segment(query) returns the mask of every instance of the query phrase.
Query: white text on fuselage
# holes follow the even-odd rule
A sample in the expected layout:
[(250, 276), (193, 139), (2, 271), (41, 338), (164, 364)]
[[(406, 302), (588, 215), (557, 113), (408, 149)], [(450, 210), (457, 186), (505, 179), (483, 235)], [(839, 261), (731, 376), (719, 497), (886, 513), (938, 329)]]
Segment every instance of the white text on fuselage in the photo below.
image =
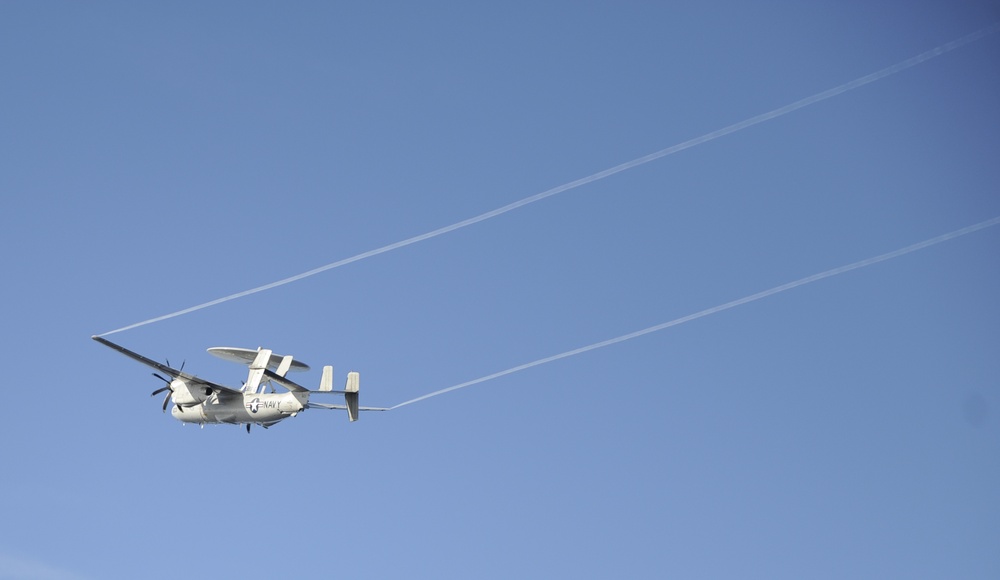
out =
[(257, 413), (261, 408), (266, 409), (279, 409), (279, 401), (273, 400), (269, 400), (261, 401), (260, 398), (255, 398), (244, 406), (252, 413)]

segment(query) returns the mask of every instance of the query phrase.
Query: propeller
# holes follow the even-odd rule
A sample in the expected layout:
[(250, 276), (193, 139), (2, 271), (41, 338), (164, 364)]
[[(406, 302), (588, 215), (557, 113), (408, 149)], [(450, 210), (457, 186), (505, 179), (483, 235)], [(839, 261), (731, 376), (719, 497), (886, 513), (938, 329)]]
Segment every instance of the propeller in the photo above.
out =
[(172, 394), (171, 381), (164, 377), (156, 373), (152, 373), (154, 377), (158, 378), (166, 383), (166, 386), (158, 389), (152, 392), (150, 396), (155, 396), (163, 392), (167, 392), (167, 394), (163, 401), (162, 411), (165, 412)]
[[(165, 387), (156, 390), (152, 392), (151, 396), (155, 396), (160, 393), (164, 392), (168, 392), (163, 401), (162, 410), (165, 414), (171, 396), (172, 394), (171, 381), (155, 372), (151, 374), (166, 383)], [(180, 369), (182, 373), (187, 360), (183, 360)], [(167, 368), (171, 366), (169, 359), (165, 359)]]

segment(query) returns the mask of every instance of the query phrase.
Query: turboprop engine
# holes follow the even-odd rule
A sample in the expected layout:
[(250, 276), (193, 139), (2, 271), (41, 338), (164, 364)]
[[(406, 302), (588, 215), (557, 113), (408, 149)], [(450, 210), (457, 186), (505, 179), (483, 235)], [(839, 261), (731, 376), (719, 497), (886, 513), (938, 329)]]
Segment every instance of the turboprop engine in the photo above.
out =
[(151, 394), (154, 396), (167, 390), (168, 392), (163, 402), (163, 410), (166, 410), (169, 400), (172, 398), (175, 405), (182, 407), (190, 406), (199, 404), (205, 401), (211, 395), (213, 391), (210, 387), (199, 384), (192, 385), (179, 378), (169, 380), (155, 373), (152, 374), (168, 384), (164, 387), (156, 390)]
[(191, 385), (180, 379), (174, 379), (169, 386), (171, 392), (173, 401), (177, 405), (182, 407), (203, 403), (212, 393), (212, 389), (203, 385)]

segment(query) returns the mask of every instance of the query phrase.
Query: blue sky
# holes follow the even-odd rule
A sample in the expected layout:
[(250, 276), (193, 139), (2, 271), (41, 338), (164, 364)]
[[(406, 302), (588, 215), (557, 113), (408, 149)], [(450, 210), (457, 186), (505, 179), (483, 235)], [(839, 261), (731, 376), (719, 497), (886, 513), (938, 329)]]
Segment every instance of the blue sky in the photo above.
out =
[[(816, 94), (992, 25), (1000, 13), (990, 2), (647, 3), (397, 3), (11, 3), (0, 5), (0, 171), (5, 371), (4, 474), (0, 481), (0, 578), (109, 578), (198, 576), (519, 577), (996, 578), (1000, 573), (1000, 323), (1000, 228), (992, 228), (646, 336), (347, 423), (343, 414), (313, 410), (268, 430), (185, 426), (160, 413), (150, 370), (93, 342), (88, 337), (283, 278), (439, 228)], [(244, 370), (206, 354), (208, 346), (268, 347), (314, 366), (297, 380), (317, 385), (321, 365), (362, 372), (362, 404), (387, 405), (670, 320), (1000, 215), (1000, 35), (994, 34), (907, 70), (798, 111), (454, 232), (249, 297), (111, 336), (116, 342), (214, 381), (238, 385)]]

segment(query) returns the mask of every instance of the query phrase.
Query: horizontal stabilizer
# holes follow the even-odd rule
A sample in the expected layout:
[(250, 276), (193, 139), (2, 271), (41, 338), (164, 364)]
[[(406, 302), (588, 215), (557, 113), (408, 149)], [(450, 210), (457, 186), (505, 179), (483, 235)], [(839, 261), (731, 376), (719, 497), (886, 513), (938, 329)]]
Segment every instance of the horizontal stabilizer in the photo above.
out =
[(311, 402), (307, 403), (310, 408), (316, 408), (336, 410), (348, 410), (349, 421), (358, 421), (360, 411), (387, 411), (391, 408), (367, 407), (359, 406), (360, 376), (358, 372), (352, 372), (348, 374), (347, 380), (344, 391), (332, 391), (332, 367), (325, 367), (319, 391), (312, 391), (312, 394), (342, 394), (345, 398), (345, 404), (341, 405)]
[[(344, 405), (328, 404), (318, 403), (310, 401), (308, 405), (311, 408), (318, 408), (332, 410), (346, 410), (349, 408)], [(387, 408), (367, 407), (359, 406), (358, 411), (388, 411), (392, 408)]]

